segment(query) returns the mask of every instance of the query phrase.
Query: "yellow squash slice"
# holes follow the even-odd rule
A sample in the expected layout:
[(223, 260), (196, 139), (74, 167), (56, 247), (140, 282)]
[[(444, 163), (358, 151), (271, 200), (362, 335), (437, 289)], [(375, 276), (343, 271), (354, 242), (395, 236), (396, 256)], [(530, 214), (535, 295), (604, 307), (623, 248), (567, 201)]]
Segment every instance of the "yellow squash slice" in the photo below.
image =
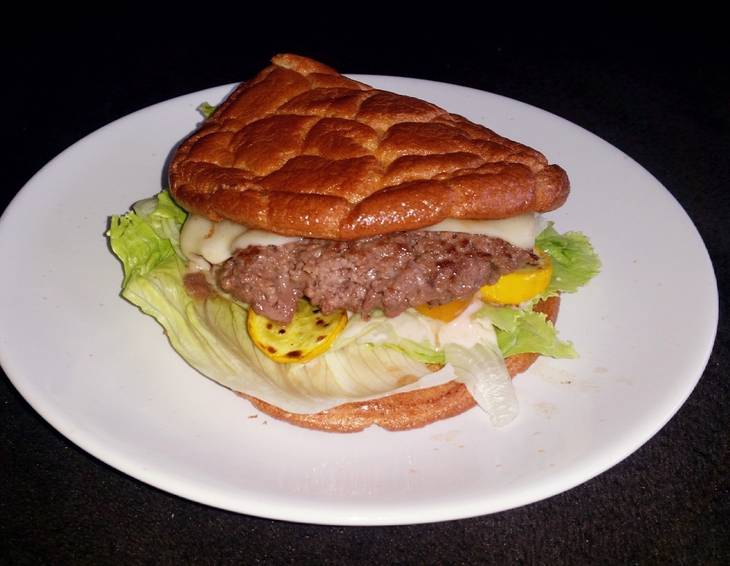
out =
[(296, 312), (291, 322), (287, 324), (276, 322), (256, 313), (250, 308), (248, 312), (247, 327), (249, 335), (254, 343), (266, 356), (279, 363), (299, 363), (306, 362), (327, 351), (335, 339), (345, 326), (348, 320), (346, 311), (339, 310), (327, 315), (322, 314), (319, 308), (313, 306), (309, 301), (299, 299)]
[(546, 254), (539, 253), (540, 257), (539, 266), (524, 268), (502, 276), (495, 284), (481, 287), (480, 292), (481, 298), (486, 302), (504, 305), (516, 305), (524, 302), (543, 292), (548, 286), (552, 277), (552, 263), (550, 257)]
[(471, 297), (466, 299), (458, 299), (442, 305), (431, 306), (427, 304), (417, 306), (416, 310), (420, 313), (431, 318), (446, 322), (450, 322), (462, 313), (471, 302)]

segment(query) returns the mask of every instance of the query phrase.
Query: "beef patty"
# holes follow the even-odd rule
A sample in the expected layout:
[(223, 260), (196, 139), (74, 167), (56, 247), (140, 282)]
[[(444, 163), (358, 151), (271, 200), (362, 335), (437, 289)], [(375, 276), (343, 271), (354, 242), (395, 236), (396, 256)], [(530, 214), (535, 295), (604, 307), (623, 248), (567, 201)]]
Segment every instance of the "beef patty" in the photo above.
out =
[(496, 238), (480, 235), (446, 232), (414, 231), (396, 233), (351, 241), (307, 239), (279, 246), (252, 246), (239, 250), (217, 269), (216, 277), (220, 288), (239, 300), (248, 304), (258, 313), (276, 321), (287, 322), (291, 320), (299, 298), (306, 297), (326, 314), (338, 309), (346, 309), (366, 316), (375, 309), (382, 309), (387, 316), (396, 316), (408, 308), (428, 303), (433, 305), (471, 296), (483, 285), (494, 283), (502, 275), (524, 266), (536, 264), (539, 259), (533, 253)]

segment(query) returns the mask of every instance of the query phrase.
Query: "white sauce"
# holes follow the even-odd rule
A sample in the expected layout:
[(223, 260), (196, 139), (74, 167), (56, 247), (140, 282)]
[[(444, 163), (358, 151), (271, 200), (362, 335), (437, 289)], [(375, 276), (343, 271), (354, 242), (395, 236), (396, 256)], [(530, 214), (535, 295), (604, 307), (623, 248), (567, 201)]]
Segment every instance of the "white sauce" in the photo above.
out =
[(479, 343), (488, 343), (493, 346), (496, 346), (496, 335), (490, 322), (485, 325), (480, 318), (472, 318), (472, 315), (482, 307), (483, 303), (477, 293), (469, 306), (455, 319), (447, 323), (443, 323), (437, 333), (438, 344), (440, 348), (447, 344), (454, 344), (468, 348), (472, 348)]

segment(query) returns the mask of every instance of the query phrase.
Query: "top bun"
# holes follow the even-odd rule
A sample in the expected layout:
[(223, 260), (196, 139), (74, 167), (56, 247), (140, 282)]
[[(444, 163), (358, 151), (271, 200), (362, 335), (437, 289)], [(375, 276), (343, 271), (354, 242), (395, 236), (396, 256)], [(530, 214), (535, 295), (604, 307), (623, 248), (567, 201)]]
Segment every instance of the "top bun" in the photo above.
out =
[(563, 169), (548, 162), (540, 152), (505, 138), (480, 125), (421, 100), (376, 89), (343, 76), (322, 64), (299, 55), (278, 55), (253, 80), (240, 84), (204, 123), (178, 147), (170, 166), (170, 185), (173, 196), (186, 209), (216, 221), (223, 219), (285, 235), (344, 240), (425, 227), (449, 218), (501, 219), (529, 212), (545, 212), (563, 205), (569, 193), (569, 181)]

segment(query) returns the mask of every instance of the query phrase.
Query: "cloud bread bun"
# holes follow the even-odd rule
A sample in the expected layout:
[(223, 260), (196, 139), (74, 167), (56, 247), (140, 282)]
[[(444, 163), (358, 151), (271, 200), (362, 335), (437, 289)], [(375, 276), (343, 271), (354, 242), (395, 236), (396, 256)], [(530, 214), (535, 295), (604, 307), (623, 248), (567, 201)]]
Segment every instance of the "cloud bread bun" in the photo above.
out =
[[(464, 385), (454, 381), (439, 386), (393, 395), (378, 399), (344, 404), (316, 414), (301, 414), (291, 413), (253, 397), (239, 393), (261, 411), (274, 417), (302, 427), (333, 432), (358, 432), (374, 424), (392, 431), (403, 430), (421, 427), (436, 421), (457, 415), (475, 406), (475, 402)], [(538, 354), (519, 354), (506, 358), (507, 370), (512, 377), (527, 370), (537, 360)], [(552, 297), (537, 304), (534, 310), (545, 314), (550, 321), (556, 323), (559, 307), (560, 297)]]
[(284, 235), (344, 240), (425, 227), (449, 218), (501, 219), (529, 212), (545, 212), (560, 207), (569, 195), (569, 181), (564, 171), (535, 150), (505, 138), (480, 125), (421, 100), (384, 91), (347, 78), (321, 63), (292, 54), (277, 55), (255, 78), (238, 86), (203, 125), (179, 146), (169, 167), (172, 196), (186, 209), (215, 221), (223, 219)]

